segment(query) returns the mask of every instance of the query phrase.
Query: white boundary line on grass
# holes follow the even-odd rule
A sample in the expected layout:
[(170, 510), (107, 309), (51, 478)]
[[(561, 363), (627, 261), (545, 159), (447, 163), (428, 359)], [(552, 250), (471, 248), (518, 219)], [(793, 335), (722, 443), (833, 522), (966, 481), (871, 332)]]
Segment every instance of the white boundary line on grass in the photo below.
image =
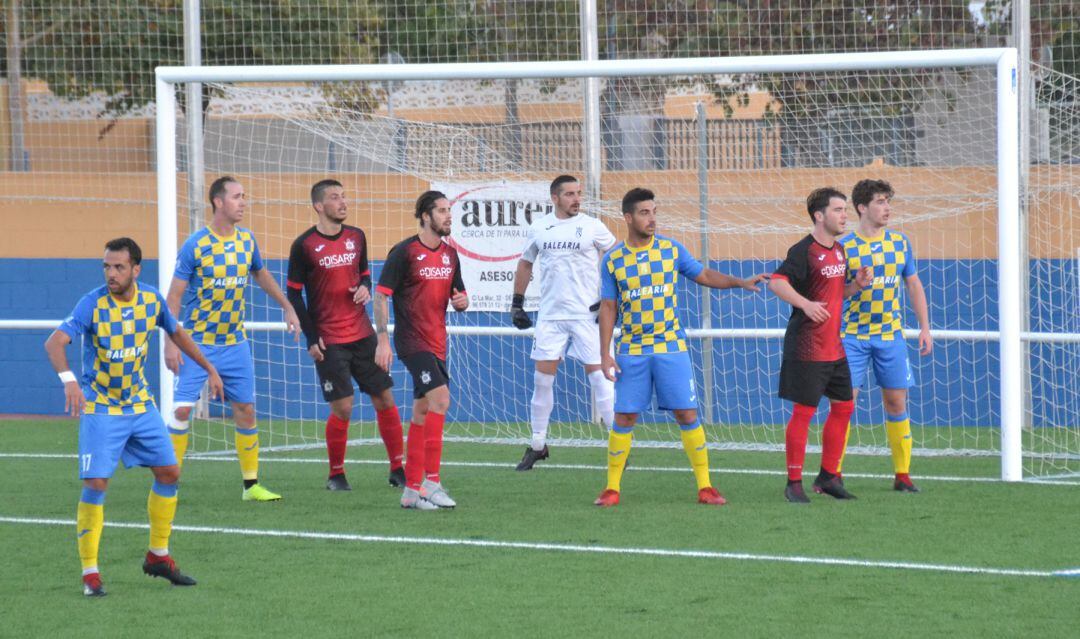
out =
[[(173, 530), (182, 532), (265, 537), (359, 542), (523, 550), (612, 555), (622, 555), (769, 562), (795, 564), (887, 569), (981, 575), (1042, 578), (1071, 575), (1072, 570), (1055, 571), (971, 566), (897, 561), (864, 560), (839, 558), (715, 551), (528, 542), (422, 537), (391, 536), (362, 534), (256, 529), (184, 525), (174, 525)], [(76, 526), (75, 520), (0, 516), (0, 523), (59, 526)], [(148, 524), (129, 522), (106, 522), (105, 527), (144, 530), (149, 528)]]
[[(780, 470), (725, 468), (713, 467), (711, 473), (719, 475), (745, 475), (784, 476), (787, 472)], [(1002, 483), (1000, 478), (988, 477), (935, 476), (918, 476), (919, 481), (947, 482)], [(502, 462), (465, 462), (444, 460), (441, 465), (449, 467), (507, 469), (514, 468), (517, 464)], [(17, 459), (75, 459), (78, 455), (55, 453), (0, 453), (0, 459), (8, 458)], [(546, 463), (535, 467), (539, 469), (560, 470), (606, 471), (607, 467), (599, 465)], [(691, 473), (691, 469), (683, 467), (641, 466), (627, 465), (627, 471)], [(235, 462), (235, 455), (229, 456), (218, 454), (195, 454), (187, 455), (185, 461), (214, 462)], [(316, 458), (297, 458), (265, 456), (263, 461), (278, 463), (299, 463), (326, 464), (325, 460)], [(1024, 481), (1031, 484), (1062, 486), (1079, 486), (1080, 481), (1048, 480), (1037, 478), (1029, 478)], [(845, 473), (845, 477), (868, 479), (892, 479), (894, 475), (866, 473)], [(366, 465), (383, 465), (387, 463), (382, 460), (347, 460), (345, 464)]]

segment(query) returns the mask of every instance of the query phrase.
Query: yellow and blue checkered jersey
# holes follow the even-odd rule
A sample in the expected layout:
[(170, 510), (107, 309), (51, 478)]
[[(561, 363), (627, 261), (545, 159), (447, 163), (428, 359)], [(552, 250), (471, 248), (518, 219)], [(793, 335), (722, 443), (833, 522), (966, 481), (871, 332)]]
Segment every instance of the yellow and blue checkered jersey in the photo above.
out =
[(74, 341), (83, 337), (83, 372), (80, 383), (87, 402), (84, 410), (86, 414), (111, 415), (129, 415), (145, 413), (154, 403), (143, 371), (152, 334), (160, 327), (171, 336), (177, 329), (177, 322), (168, 309), (164, 299), (154, 287), (136, 282), (132, 300), (125, 302), (115, 299), (104, 285), (88, 293), (80, 299), (71, 315), (62, 322), (59, 329)]
[(261, 270), (264, 266), (254, 235), (249, 230), (237, 227), (231, 237), (220, 237), (207, 226), (189, 237), (180, 250), (174, 274), (175, 278), (188, 282), (190, 295), (186, 296), (184, 323), (196, 343), (207, 345), (232, 345), (244, 341), (245, 298), (244, 294), (250, 273)]
[(698, 276), (705, 267), (681, 244), (669, 238), (657, 235), (644, 247), (636, 248), (620, 243), (607, 253), (601, 263), (601, 299), (616, 300), (621, 326), (621, 333), (618, 344), (618, 354), (640, 355), (682, 352), (687, 350), (685, 333), (678, 320), (678, 302), (676, 287), (680, 274), (692, 279)]
[(910, 241), (903, 233), (886, 228), (880, 237), (867, 239), (856, 232), (845, 234), (840, 240), (845, 249), (848, 262), (847, 277), (850, 282), (861, 268), (870, 267), (873, 273), (873, 283), (845, 302), (844, 320), (840, 335), (846, 337), (853, 336), (859, 339), (869, 339), (873, 335), (885, 340), (893, 340), (902, 329), (902, 310), (900, 304), (900, 285), (905, 278), (916, 274), (916, 267)]

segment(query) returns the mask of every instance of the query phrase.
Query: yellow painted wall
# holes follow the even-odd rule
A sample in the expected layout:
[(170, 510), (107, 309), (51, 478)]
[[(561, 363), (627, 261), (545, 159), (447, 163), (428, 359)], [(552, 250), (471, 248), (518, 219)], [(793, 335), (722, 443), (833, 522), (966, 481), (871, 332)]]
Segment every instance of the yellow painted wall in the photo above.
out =
[[(868, 169), (784, 169), (768, 171), (730, 171), (710, 173), (710, 227), (723, 230), (710, 235), (711, 257), (742, 259), (779, 256), (810, 227), (803, 203), (806, 193), (820, 185), (833, 185), (847, 192), (857, 180), (867, 176), (888, 179), (897, 189), (895, 226), (911, 235), (920, 258), (979, 258), (995, 256), (997, 240), (995, 178), (992, 168), (902, 168), (885, 166)], [(149, 258), (156, 257), (156, 190), (154, 173), (142, 172), (106, 174), (33, 172), (27, 173), (0, 172), (0, 257), (98, 258), (105, 240), (127, 234), (140, 242)], [(372, 257), (381, 258), (396, 241), (416, 231), (411, 203), (429, 185), (409, 175), (334, 175), (345, 184), (351, 203), (349, 221), (368, 231)], [(264, 255), (271, 258), (285, 258), (293, 238), (316, 221), (307, 198), (308, 189), (325, 174), (242, 175), (251, 205), (248, 225), (257, 233)], [(698, 223), (697, 172), (683, 171), (606, 173), (602, 198), (617, 202), (627, 189), (640, 185), (656, 190), (661, 214), (661, 232), (677, 223), (687, 227)], [(1034, 204), (1030, 217), (1032, 257), (1075, 257), (1080, 238), (1077, 204), (1071, 189), (1063, 189)], [(1036, 167), (1032, 182), (1044, 183), (1054, 178), (1072, 184), (1080, 183), (1080, 167)], [(931, 215), (960, 202), (964, 212), (947, 216)], [(700, 239), (695, 233), (677, 233), (678, 238), (697, 248)], [(608, 222), (619, 237), (622, 221), (616, 217)], [(790, 232), (769, 231), (776, 227), (791, 228)], [(179, 190), (187, 188), (181, 174)]]

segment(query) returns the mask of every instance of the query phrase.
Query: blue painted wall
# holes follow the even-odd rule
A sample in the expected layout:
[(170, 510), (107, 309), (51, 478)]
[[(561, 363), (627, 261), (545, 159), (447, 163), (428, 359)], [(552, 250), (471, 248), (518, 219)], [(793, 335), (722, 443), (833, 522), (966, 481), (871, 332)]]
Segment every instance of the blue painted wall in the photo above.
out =
[[(915, 422), (930, 425), (996, 425), (998, 399), (997, 348), (995, 343), (938, 341), (931, 357), (920, 357), (911, 345), (918, 384), (912, 391), (911, 412)], [(532, 373), (529, 357), (530, 340), (520, 337), (453, 337), (450, 362), (453, 387), (470, 391), (454, 394), (454, 419), (473, 421), (526, 421)], [(720, 423), (784, 423), (789, 410), (774, 394), (780, 359), (780, 340), (713, 340), (714, 382), (713, 414)], [(83, 293), (103, 283), (98, 260), (0, 259), (0, 319), (59, 319), (66, 316)], [(938, 329), (996, 330), (996, 264), (989, 260), (922, 260), (919, 271), (930, 296), (931, 325)], [(282, 334), (260, 334), (253, 341), (258, 370), (259, 411), (296, 418), (322, 419), (326, 413), (307, 352)], [(0, 331), (0, 413), (60, 414), (64, 405), (60, 386), (41, 347), (49, 331)], [(1068, 372), (1080, 370), (1080, 346), (1034, 345), (1032, 359), (1036, 384), (1032, 405), (1040, 423), (1075, 423), (1075, 416), (1059, 414), (1069, 405), (1061, 399), (1076, 392), (1076, 379)], [(789, 309), (769, 293), (715, 291), (710, 294), (714, 328), (783, 328)], [(1056, 297), (1079, 281), (1075, 262), (1043, 260), (1032, 264), (1051, 285), (1032, 292), (1032, 330), (1080, 330), (1078, 315)], [(587, 395), (560, 375), (554, 420), (578, 420), (587, 409), (575, 396)], [(705, 298), (702, 289), (684, 281), (681, 298), (684, 327), (700, 327)], [(713, 262), (720, 271), (745, 276), (774, 269), (776, 261)], [(280, 320), (280, 311), (269, 307), (262, 290), (251, 288), (251, 320)], [(451, 314), (453, 324), (508, 326), (504, 314)], [(870, 422), (882, 415), (876, 391), (860, 399), (856, 422)], [(398, 401), (407, 406), (411, 400), (411, 382), (402, 366), (391, 371), (399, 386)], [(141, 280), (157, 283), (156, 261), (145, 262)], [(151, 355), (148, 376), (156, 394), (157, 349)], [(360, 419), (374, 419), (367, 401), (361, 401)], [(700, 366), (703, 342), (693, 341), (693, 356)], [(581, 380), (581, 367), (571, 362), (567, 368)], [(270, 268), (280, 274), (284, 264), (271, 260)], [(69, 349), (69, 359), (78, 367), (75, 347)], [(905, 326), (917, 326), (909, 310)], [(377, 278), (382, 263), (372, 265)]]

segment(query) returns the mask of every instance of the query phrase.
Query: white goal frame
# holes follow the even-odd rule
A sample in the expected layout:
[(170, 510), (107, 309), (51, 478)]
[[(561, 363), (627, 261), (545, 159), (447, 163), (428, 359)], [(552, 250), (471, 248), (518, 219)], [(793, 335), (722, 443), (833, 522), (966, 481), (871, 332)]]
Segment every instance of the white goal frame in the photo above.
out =
[[(1021, 259), (1022, 252), (1019, 181), (1019, 118), (1017, 54), (1015, 47), (947, 50), (670, 59), (444, 64), (231, 66), (213, 67), (157, 67), (156, 72), (156, 149), (157, 167), (159, 287), (164, 291), (169, 289), (177, 255), (177, 154), (176, 141), (177, 85), (198, 82), (419, 81), (426, 80), (584, 78), (677, 75), (849, 71), (870, 70), (991, 67), (996, 71), (996, 130), (998, 210), (998, 332), (984, 336), (1000, 344), (1001, 478), (1006, 481), (1022, 481), (1023, 377)], [(172, 373), (164, 366), (160, 367), (161, 414), (169, 414), (173, 411)], [(284, 325), (247, 323), (250, 329), (284, 329)], [(732, 331), (705, 329), (709, 337), (723, 337)], [(771, 331), (755, 332), (762, 337)]]

